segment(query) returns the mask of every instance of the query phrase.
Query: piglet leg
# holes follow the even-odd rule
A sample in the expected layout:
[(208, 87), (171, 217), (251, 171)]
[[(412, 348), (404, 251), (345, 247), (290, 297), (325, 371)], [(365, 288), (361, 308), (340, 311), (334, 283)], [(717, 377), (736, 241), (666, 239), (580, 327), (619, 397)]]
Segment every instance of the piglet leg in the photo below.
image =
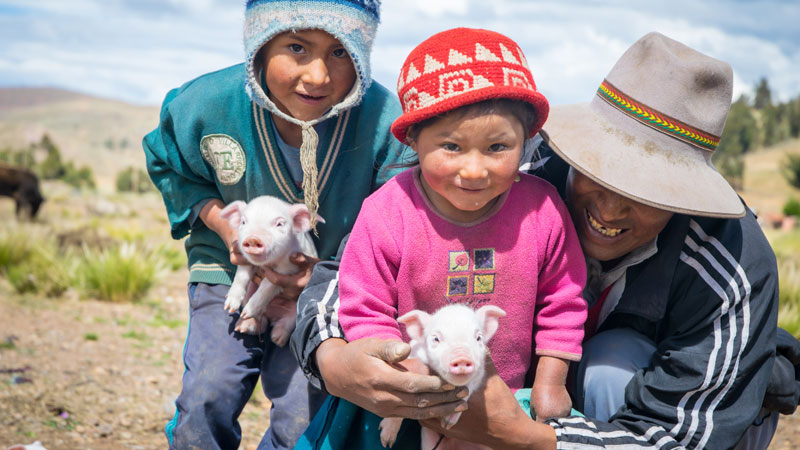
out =
[(289, 339), (296, 325), (296, 315), (292, 314), (293, 315), (288, 315), (276, 321), (273, 321), (273, 328), (270, 336), (272, 341), (273, 342), (280, 347), (285, 346)]
[(245, 265), (241, 266), (238, 266), (231, 286), (228, 292), (224, 306), (225, 310), (231, 313), (236, 313), (245, 302), (247, 293), (247, 289), (253, 275), (254, 267), (249, 265)]
[(381, 442), (383, 446), (389, 448), (393, 446), (396, 440), (400, 428), (401, 428), (403, 418), (384, 418), (379, 424)]
[(431, 450), (435, 448), (438, 450), (440, 446), (440, 440), (442, 439), (442, 435), (428, 428), (422, 427), (421, 432), (421, 450)]
[(253, 317), (249, 318), (242, 318), (240, 317), (236, 323), (234, 330), (239, 333), (255, 335), (259, 335), (263, 333), (267, 327), (268, 320), (264, 317), (256, 318)]
[(241, 317), (243, 318), (260, 317), (264, 314), (269, 303), (275, 296), (281, 292), (281, 288), (264, 279), (256, 290), (249, 299), (242, 312)]

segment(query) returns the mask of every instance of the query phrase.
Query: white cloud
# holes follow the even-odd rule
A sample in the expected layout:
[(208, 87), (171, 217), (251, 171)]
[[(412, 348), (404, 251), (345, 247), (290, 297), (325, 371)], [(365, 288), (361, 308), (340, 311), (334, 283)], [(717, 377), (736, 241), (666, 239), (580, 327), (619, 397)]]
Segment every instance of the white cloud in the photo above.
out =
[[(372, 58), (373, 78), (394, 90), (397, 74), (411, 48), (436, 32), (459, 26), (486, 28), (503, 33), (520, 43), (532, 67), (538, 87), (556, 104), (590, 100), (597, 86), (626, 48), (648, 31), (657, 30), (703, 52), (729, 62), (734, 70), (734, 95), (746, 92), (763, 76), (767, 77), (777, 98), (784, 100), (800, 94), (800, 9), (800, 3), (778, 0), (746, 2), (730, 0), (651, 2), (556, 0), (384, 0), (381, 23)], [(71, 0), (0, 0), (0, 85), (40, 85), (59, 86), (137, 103), (158, 104), (168, 90), (202, 74), (243, 60), (242, 37), (243, 1), (222, 0)]]
[[(469, 9), (470, 0), (450, 0), (444, 1), (418, 0), (414, 0), (411, 9), (418, 13), (418, 17), (425, 17), (460, 16), (466, 14)], [(383, 6), (384, 10), (392, 1), (385, 1)], [(404, 3), (406, 2), (394, 2), (394, 4)], [(404, 5), (406, 9), (411, 5)]]
[[(241, 34), (242, 8), (231, 8), (228, 2), (172, 0), (168, 2), (139, 0), (132, 6), (118, 0), (85, 0), (74, 2), (52, 1), (43, 1), (35, 4), (35, 9), (28, 8), (30, 2), (14, 1), (0, 2), (0, 34), (5, 42), (0, 52), (0, 85), (38, 85), (57, 86), (141, 104), (159, 104), (167, 90), (203, 73), (239, 62), (242, 51)], [(4, 4), (29, 12), (5, 14)]]
[[(589, 2), (575, 0), (549, 1), (510, 0), (490, 2), (471, 0), (466, 14), (461, 7), (457, 15), (441, 15), (436, 21), (420, 20), (425, 16), (417, 4), (409, 6), (403, 2), (385, 2), (383, 23), (375, 49), (374, 78), (393, 87), (404, 56), (397, 55), (401, 49), (408, 49), (435, 32), (457, 26), (488, 28), (504, 33), (519, 43), (531, 64), (537, 84), (553, 103), (568, 103), (588, 101), (599, 83), (626, 49), (647, 32), (659, 31), (700, 51), (731, 63), (735, 73), (735, 95), (749, 91), (762, 76), (767, 76), (778, 98), (785, 100), (800, 94), (800, 40), (800, 5), (777, 1), (742, 2), (715, 0), (700, 2), (677, 0), (668, 3), (615, 1)], [(449, 1), (429, 0), (435, 10)]]

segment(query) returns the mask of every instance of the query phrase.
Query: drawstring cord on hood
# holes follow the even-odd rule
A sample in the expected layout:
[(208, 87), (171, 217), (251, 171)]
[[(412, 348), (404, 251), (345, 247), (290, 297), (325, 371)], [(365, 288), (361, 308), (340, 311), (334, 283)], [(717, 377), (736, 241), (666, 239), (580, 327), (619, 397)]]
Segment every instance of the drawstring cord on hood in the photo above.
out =
[[(262, 106), (272, 113), (285, 120), (301, 127), (300, 161), (303, 175), (302, 180), (303, 200), (310, 213), (311, 228), (315, 236), (319, 237), (316, 227), (319, 207), (318, 176), (318, 170), (316, 162), (316, 154), (319, 143), (319, 136), (313, 126), (338, 114), (338, 104), (321, 117), (310, 121), (302, 121), (290, 116), (274, 106), (273, 102), (269, 99), (265, 91), (255, 91), (253, 97)], [(258, 77), (265, 84), (263, 71), (259, 71)]]
[(319, 206), (317, 181), (318, 175), (318, 171), (316, 163), (316, 151), (319, 140), (318, 134), (312, 125), (305, 121), (302, 125), (302, 143), (300, 149), (300, 160), (303, 173), (302, 186), (304, 197), (304, 202), (308, 209), (310, 214), (310, 222), (315, 236), (319, 236), (316, 229), (317, 217), (317, 213)]

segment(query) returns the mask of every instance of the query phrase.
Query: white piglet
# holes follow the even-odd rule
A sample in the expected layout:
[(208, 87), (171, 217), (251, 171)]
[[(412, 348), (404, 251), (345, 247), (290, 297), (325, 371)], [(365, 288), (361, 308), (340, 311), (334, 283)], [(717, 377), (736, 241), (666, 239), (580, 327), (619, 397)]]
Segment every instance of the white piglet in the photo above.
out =
[[(459, 304), (452, 304), (441, 308), (432, 315), (420, 310), (411, 311), (398, 318), (398, 322), (405, 325), (407, 334), (410, 338), (411, 352), (410, 357), (419, 359), (444, 380), (456, 386), (467, 386), (470, 395), (482, 386), (485, 374), (486, 345), (498, 329), (499, 319), (507, 314), (497, 306), (488, 305), (475, 310), (467, 306)], [(421, 441), (423, 450), (451, 448), (479, 448), (480, 446), (450, 439), (440, 442), (441, 435), (432, 430), (422, 427)], [(391, 447), (395, 441), (403, 419), (399, 418), (385, 418), (379, 424), (381, 441), (385, 447)], [(458, 412), (441, 419), (443, 426), (454, 425), (462, 414)]]
[[(221, 211), (220, 216), (228, 220), (231, 226), (238, 229), (238, 246), (244, 258), (251, 264), (238, 266), (224, 306), (229, 313), (235, 313), (244, 305), (240, 318), (236, 325), (236, 331), (252, 334), (256, 332), (256, 319), (260, 319), (272, 299), (281, 292), (281, 288), (264, 279), (248, 299), (247, 293), (252, 291), (251, 282), (259, 266), (268, 266), (277, 272), (284, 274), (298, 273), (298, 267), (289, 260), (291, 254), (300, 252), (317, 258), (317, 253), (309, 232), (311, 228), (310, 214), (305, 204), (290, 204), (272, 196), (261, 196), (253, 199), (248, 203), (241, 201), (235, 201), (229, 204)], [(280, 346), (285, 346), (296, 324), (296, 313), (292, 311), (272, 324), (271, 341)], [(318, 217), (318, 222), (325, 222)]]

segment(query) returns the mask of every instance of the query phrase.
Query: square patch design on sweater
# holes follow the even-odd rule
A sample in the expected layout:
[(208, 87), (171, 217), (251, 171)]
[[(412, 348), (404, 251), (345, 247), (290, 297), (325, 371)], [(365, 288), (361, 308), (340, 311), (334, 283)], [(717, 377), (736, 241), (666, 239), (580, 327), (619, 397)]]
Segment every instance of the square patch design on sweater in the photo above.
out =
[(495, 274), (475, 274), (474, 285), (473, 290), (475, 294), (490, 294), (494, 292), (495, 286)]
[(495, 260), (494, 255), (495, 253), (493, 248), (488, 248), (484, 249), (474, 249), (474, 270), (495, 270)]
[(469, 271), (470, 261), (469, 251), (462, 250), (460, 251), (449, 251), (449, 261), (448, 272), (458, 272)]
[(452, 276), (448, 278), (447, 296), (461, 295), (465, 295), (469, 293), (469, 276)]

